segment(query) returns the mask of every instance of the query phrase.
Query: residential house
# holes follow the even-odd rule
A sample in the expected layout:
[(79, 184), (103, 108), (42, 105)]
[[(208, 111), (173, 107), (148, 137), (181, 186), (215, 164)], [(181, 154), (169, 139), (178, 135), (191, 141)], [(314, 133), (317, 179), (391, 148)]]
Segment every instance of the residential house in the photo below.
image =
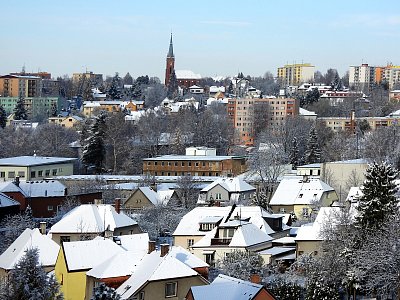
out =
[(123, 204), (124, 211), (125, 210), (135, 210), (142, 209), (146, 207), (150, 207), (159, 205), (160, 204), (165, 204), (162, 199), (160, 199), (158, 194), (154, 190), (149, 187), (138, 187), (131, 195)]
[[(192, 251), (192, 246), (198, 242), (209, 233), (220, 225), (232, 220), (238, 219), (245, 220), (241, 223), (251, 223), (264, 232), (266, 238), (266, 235), (276, 238), (284, 236), (288, 233), (289, 228), (283, 223), (281, 215), (276, 216), (257, 206), (242, 206), (232, 205), (234, 206), (218, 207), (196, 207), (185, 215), (181, 220), (173, 234), (174, 241), (174, 245), (180, 246)], [(239, 230), (241, 231), (254, 227), (245, 225), (246, 229)], [(235, 228), (239, 227), (240, 223), (239, 224), (235, 223)]]
[(46, 235), (41, 233), (38, 228), (32, 229), (26, 228), (21, 234), (0, 256), (0, 279), (5, 279), (8, 273), (13, 269), (15, 265), (25, 254), (27, 250), (34, 248), (38, 248), (39, 261), (40, 265), (48, 272), (54, 270), (59, 249), (59, 245), (52, 240)]
[(287, 212), (292, 213), (300, 220), (309, 220), (315, 212), (314, 209), (318, 206), (328, 206), (339, 199), (334, 189), (324, 182), (319, 177), (305, 176), (285, 176), (279, 184), (270, 202), (270, 206), (274, 213), (285, 213)]
[(2, 221), (6, 216), (10, 215), (18, 214), (20, 211), (20, 204), (18, 201), (14, 200), (10, 197), (5, 194), (0, 192), (0, 221)]
[(126, 252), (121, 247), (111, 240), (106, 238), (97, 238), (93, 240), (66, 242), (62, 243), (57, 258), (55, 266), (55, 276), (60, 285), (60, 289), (64, 296), (64, 299), (82, 299), (89, 300), (89, 298), (85, 298), (86, 292), (86, 273), (94, 267), (117, 254)]
[(0, 180), (15, 180), (17, 176), (21, 179), (30, 181), (33, 180), (42, 180), (51, 176), (65, 176), (73, 174), (73, 163), (77, 158), (55, 157), (44, 157), (35, 155), (33, 156), (20, 156), (0, 159)]
[(174, 254), (170, 252), (168, 244), (162, 244), (160, 251), (152, 251), (148, 254), (144, 256), (129, 279), (124, 282), (117, 290), (122, 299), (162, 299), (166, 298), (175, 299), (184, 299), (191, 286), (205, 285), (209, 283), (204, 277), (194, 270), (193, 265), (208, 267), (205, 263), (195, 259), (190, 253), (178, 251), (179, 253)]
[(239, 177), (221, 177), (216, 180), (212, 183), (203, 188), (200, 192), (197, 204), (200, 205), (213, 205), (214, 203), (218, 203), (222, 205), (245, 204), (250, 203), (252, 197), (256, 191), (256, 188), (252, 186)]
[(83, 120), (84, 119), (78, 116), (67, 116), (65, 117), (52, 117), (48, 118), (48, 122), (51, 124), (54, 124), (59, 125), (62, 127), (71, 128), (76, 126), (82, 123)]
[(190, 300), (205, 300), (222, 298), (226, 300), (273, 300), (277, 299), (261, 284), (242, 280), (222, 274), (221, 274), (209, 285), (191, 287), (185, 299)]
[(185, 175), (200, 176), (235, 176), (242, 173), (246, 170), (245, 157), (241, 156), (217, 156), (215, 148), (196, 147), (186, 148), (186, 155), (167, 155), (156, 157), (143, 159), (143, 173), (152, 175), (153, 176), (181, 176)]
[(76, 207), (62, 217), (62, 219), (51, 227), (49, 234), (55, 242), (59, 243), (71, 241), (79, 241), (83, 236), (87, 238), (93, 238), (100, 235), (105, 236), (133, 234), (140, 233), (141, 231), (136, 221), (135, 221), (120, 211), (117, 204), (117, 209), (111, 205), (103, 204), (83, 204), (77, 207)]

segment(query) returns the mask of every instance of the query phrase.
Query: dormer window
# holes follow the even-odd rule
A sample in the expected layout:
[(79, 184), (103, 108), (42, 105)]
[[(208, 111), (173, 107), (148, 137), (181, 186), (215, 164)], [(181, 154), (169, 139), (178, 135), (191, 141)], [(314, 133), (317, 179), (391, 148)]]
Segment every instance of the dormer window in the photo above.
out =
[(302, 198), (303, 196), (303, 194), (299, 194), (298, 198)]

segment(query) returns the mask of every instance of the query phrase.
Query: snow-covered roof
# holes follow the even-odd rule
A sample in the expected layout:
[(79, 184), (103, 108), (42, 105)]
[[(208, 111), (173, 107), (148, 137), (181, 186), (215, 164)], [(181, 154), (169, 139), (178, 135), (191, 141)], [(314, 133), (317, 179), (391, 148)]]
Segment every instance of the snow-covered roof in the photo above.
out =
[[(201, 230), (199, 225), (206, 217), (222, 217), (225, 222), (232, 209), (232, 206), (227, 206), (225, 207), (197, 207), (189, 212), (182, 218), (173, 235), (176, 236), (184, 236), (188, 235), (199, 236), (203, 236), (207, 233)], [(264, 217), (268, 217), (272, 215), (260, 207), (258, 206), (236, 206), (232, 213), (230, 218), (233, 219), (236, 215), (241, 215), (242, 219), (249, 219), (249, 221), (259, 228), (263, 230), (267, 234), (275, 233), (274, 232), (263, 218)]]
[(247, 247), (263, 243), (274, 239), (271, 237), (262, 230), (257, 227), (251, 223), (245, 223), (238, 227), (238, 228), (235, 232), (229, 245), (231, 247)]
[(145, 252), (148, 250), (148, 246), (149, 238), (148, 233), (139, 233), (141, 234), (124, 235), (118, 236), (119, 242), (120, 240), (120, 245), (123, 249), (136, 252)]
[(352, 202), (357, 202), (359, 198), (363, 195), (363, 193), (360, 187), (351, 187), (348, 194), (346, 198), (346, 203), (347, 201)]
[(214, 93), (221, 92), (225, 93), (225, 87), (223, 86), (210, 86), (209, 91), (210, 93)]
[(216, 186), (219, 185), (229, 192), (239, 192), (254, 191), (257, 189), (246, 182), (240, 177), (232, 177), (228, 178), (224, 177), (221, 177), (216, 180), (201, 190), (201, 192), (206, 192), (210, 190)]
[(304, 204), (308, 205), (315, 201), (319, 201), (325, 192), (334, 191), (334, 189), (325, 183), (318, 177), (308, 177), (308, 180), (304, 181), (302, 176), (285, 176), (281, 181), (272, 198), (270, 202), (271, 205), (297, 205)]
[(91, 269), (115, 255), (119, 253), (124, 253), (125, 251), (119, 246), (115, 243), (109, 239), (97, 238), (93, 240), (84, 241), (66, 242), (65, 241), (62, 245), (68, 270), (68, 271), (72, 271), (85, 270)]
[(168, 161), (183, 161), (181, 160), (188, 161), (219, 161), (232, 159), (239, 158), (243, 158), (240, 156), (213, 156), (209, 155), (205, 156), (191, 155), (162, 155), (164, 156), (160, 156), (151, 158), (146, 158), (142, 160), (145, 161), (159, 161), (163, 160)]
[(225, 300), (246, 300), (253, 299), (256, 295), (263, 287), (262, 285), (253, 283), (248, 281), (245, 281), (235, 278), (221, 274), (209, 285), (203, 286), (195, 286), (191, 287), (191, 289), (194, 299), (199, 300), (219, 299), (222, 298)]
[(299, 110), (299, 115), (308, 116), (317, 116), (317, 114), (315, 112), (306, 110), (306, 109), (300, 107)]
[(160, 202), (160, 198), (159, 200), (158, 196), (157, 192), (156, 192), (149, 187), (140, 187), (138, 188), (145, 196), (153, 205), (158, 205)]
[(44, 181), (20, 181), (19, 186), (28, 197), (55, 197), (64, 196), (66, 187), (58, 181), (52, 180), (46, 180)]
[(112, 205), (102, 204), (83, 204), (71, 210), (71, 211), (64, 215), (62, 219), (51, 227), (49, 234), (56, 233), (80, 233), (84, 232), (89, 233), (97, 233), (105, 231), (108, 227), (112, 232), (117, 228), (136, 225), (138, 223), (126, 215), (122, 212), (118, 214)]
[(177, 259), (178, 255), (176, 256), (169, 253), (162, 257), (160, 255), (160, 251), (154, 251), (144, 256), (130, 278), (126, 281), (117, 289), (117, 293), (121, 295), (121, 299), (128, 299), (138, 291), (143, 286), (148, 282), (162, 280), (186, 277), (198, 276), (198, 273), (184, 263)]
[(22, 166), (27, 167), (40, 165), (57, 164), (66, 163), (70, 163), (75, 160), (77, 159), (75, 158), (57, 157), (52, 157), (30, 156), (19, 156), (17, 157), (13, 157), (0, 159), (0, 165), (5, 166)]
[(15, 183), (11, 181), (3, 181), (5, 182), (0, 182), (0, 192), (18, 192), (23, 193), (19, 187), (15, 185)]
[(330, 162), (327, 164), (368, 164), (368, 161), (366, 159), (362, 158), (358, 159), (346, 160)]
[(269, 255), (273, 256), (278, 255), (285, 253), (290, 252), (295, 250), (295, 247), (274, 247), (267, 249), (257, 252), (258, 254), (263, 255)]
[(59, 250), (59, 245), (52, 240), (47, 236), (40, 233), (39, 229), (31, 229), (27, 228), (21, 234), (0, 256), (0, 268), (8, 270), (13, 269), (15, 265), (25, 254), (27, 249), (37, 248), (39, 256), (39, 263), (43, 266), (53, 266), (55, 265)]
[(20, 204), (19, 202), (14, 200), (8, 196), (0, 192), (0, 208), (3, 207), (15, 206), (19, 206)]
[(197, 74), (190, 70), (175, 70), (175, 74), (177, 79), (200, 79), (202, 78), (200, 74)]

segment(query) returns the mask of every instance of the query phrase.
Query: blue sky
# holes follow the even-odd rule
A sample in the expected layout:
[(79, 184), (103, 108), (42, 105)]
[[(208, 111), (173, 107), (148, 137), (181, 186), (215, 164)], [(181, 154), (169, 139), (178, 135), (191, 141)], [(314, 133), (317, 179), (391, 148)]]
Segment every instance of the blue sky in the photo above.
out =
[(276, 76), (276, 68), (287, 63), (309, 62), (315, 65), (317, 70), (324, 72), (330, 67), (338, 69), (341, 76), (352, 65), (367, 63), (374, 65), (386, 65), (387, 61), (400, 66), (400, 0), (372, 1), (368, 0), (302, 1), (291, 0), (281, 1), (257, 0), (235, 1), (208, 1), (154, 0), (150, 1), (116, 0), (70, 0), (66, 1), (42, 0), (20, 0), (2, 2), (2, 22), (0, 56), (0, 74), (18, 71), (25, 62), (26, 71), (49, 71), (55, 76), (88, 70), (109, 75), (119, 72), (123, 76), (129, 71), (135, 77), (141, 75), (158, 76), (163, 81), (165, 69), (165, 59), (168, 49), (170, 32), (173, 32), (176, 69), (189, 69), (204, 76), (233, 75), (240, 71), (246, 75), (259, 76), (270, 70)]

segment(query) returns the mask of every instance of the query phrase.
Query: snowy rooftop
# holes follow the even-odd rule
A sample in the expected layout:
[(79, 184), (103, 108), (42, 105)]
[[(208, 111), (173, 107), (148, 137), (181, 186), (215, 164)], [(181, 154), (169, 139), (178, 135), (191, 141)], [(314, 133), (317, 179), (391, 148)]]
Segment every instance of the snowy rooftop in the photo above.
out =
[(19, 186), (24, 193), (29, 197), (53, 197), (64, 196), (66, 187), (58, 181), (50, 180), (43, 181), (20, 181)]
[(92, 233), (97, 233), (102, 232), (109, 227), (112, 232), (116, 228), (135, 225), (138, 223), (133, 220), (122, 212), (119, 215), (115, 210), (113, 206), (104, 204), (83, 204), (73, 209), (65, 215), (64, 215), (62, 219), (51, 227), (49, 234), (54, 233), (79, 233), (83, 232)]
[(272, 198), (270, 202), (271, 205), (295, 205), (304, 204), (308, 205), (315, 201), (319, 201), (321, 198), (324, 192), (334, 191), (334, 189), (319, 179), (319, 177), (308, 177), (308, 181), (303, 181), (303, 176), (285, 176), (281, 181)]
[(8, 196), (0, 192), (0, 208), (3, 207), (15, 206), (19, 206), (21, 204), (18, 201), (14, 200)]
[(115, 255), (119, 253), (123, 253), (126, 252), (122, 248), (112, 241), (108, 239), (96, 238), (97, 239), (86, 241), (64, 242), (62, 245), (64, 251), (66, 263), (69, 271), (87, 270), (99, 265), (99, 263), (103, 262)]
[(368, 161), (365, 159), (361, 158), (359, 159), (345, 160), (339, 161), (329, 162), (329, 164), (368, 164)]
[(52, 157), (30, 156), (19, 156), (17, 157), (13, 157), (0, 159), (0, 165), (5, 166), (22, 166), (27, 167), (40, 165), (57, 164), (66, 163), (70, 163), (75, 160), (77, 159), (75, 158), (57, 157)]
[(299, 110), (299, 115), (308, 116), (317, 116), (317, 114), (315, 112), (306, 110), (306, 109), (300, 107)]
[(8, 270), (13, 269), (14, 265), (25, 255), (26, 250), (33, 248), (37, 248), (39, 251), (39, 263), (44, 266), (53, 266), (55, 265), (59, 250), (59, 246), (52, 240), (47, 236), (40, 233), (39, 229), (31, 229), (27, 228), (5, 251), (4, 253), (0, 255), (0, 268)]
[(201, 192), (206, 192), (210, 190), (216, 186), (219, 185), (223, 188), (229, 192), (239, 192), (254, 191), (257, 189), (246, 182), (240, 177), (229, 178), (221, 177), (216, 180), (212, 183), (201, 190)]
[(176, 78), (179, 79), (200, 79), (202, 78), (200, 74), (197, 74), (192, 71), (188, 70), (175, 70)]
[[(117, 289), (117, 293), (121, 295), (121, 299), (128, 299), (143, 286), (148, 282), (169, 279), (198, 276), (197, 272), (183, 262), (176, 258), (181, 257), (182, 256), (169, 253), (162, 258), (159, 251), (154, 251), (149, 254), (146, 254), (141, 261), (130, 278), (126, 281)], [(192, 255), (189, 252), (188, 255)]]
[(183, 161), (181, 160), (190, 161), (220, 161), (225, 160), (243, 158), (240, 156), (211, 156), (187, 155), (162, 155), (164, 156), (160, 156), (151, 158), (146, 158), (142, 160), (145, 161), (159, 161), (163, 160), (168, 161)]
[(191, 289), (194, 299), (199, 300), (218, 299), (222, 298), (225, 300), (244, 300), (253, 299), (256, 295), (263, 287), (262, 285), (252, 283), (248, 281), (244, 281), (239, 279), (220, 274), (210, 285), (202, 286), (195, 286), (191, 287)]
[[(181, 220), (173, 235), (176, 236), (184, 236), (188, 235), (199, 236), (203, 236), (207, 233), (200, 230), (199, 222), (204, 222), (204, 218), (217, 217), (223, 218), (223, 222), (227, 221), (227, 218), (232, 209), (232, 206), (227, 206), (225, 207), (196, 207), (185, 215)], [(256, 226), (261, 229), (267, 234), (275, 233), (274, 232), (263, 218), (271, 216), (272, 215), (260, 207), (256, 206), (236, 206), (231, 215), (230, 219), (234, 219), (234, 217), (240, 214), (243, 219), (247, 219)]]
[(20, 188), (15, 185), (14, 182), (8, 181), (4, 181), (6, 182), (0, 182), (0, 192), (19, 192), (23, 193)]
[(289, 252), (294, 251), (295, 251), (295, 247), (273, 247), (271, 248), (257, 252), (258, 254), (263, 255), (269, 255), (273, 256), (278, 255)]

